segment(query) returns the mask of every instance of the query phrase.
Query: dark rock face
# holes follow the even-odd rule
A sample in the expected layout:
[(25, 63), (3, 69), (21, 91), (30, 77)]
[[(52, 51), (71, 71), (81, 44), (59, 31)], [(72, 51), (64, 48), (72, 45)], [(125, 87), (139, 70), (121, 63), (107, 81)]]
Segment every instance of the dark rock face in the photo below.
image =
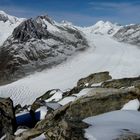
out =
[(42, 29), (42, 25), (41, 23), (37, 23), (36, 20), (32, 19), (28, 19), (30, 20), (27, 20), (22, 23), (16, 28), (15, 28), (13, 33), (13, 37), (16, 41), (16, 39), (21, 42), (23, 42), (21, 41), (25, 42), (32, 38), (41, 39), (43, 37), (47, 37), (48, 35), (47, 29), (46, 31), (47, 26), (43, 28)]
[(13, 135), (16, 128), (15, 129), (16, 125), (15, 120), (15, 116), (13, 107), (13, 103), (11, 99), (9, 97), (8, 99), (0, 98), (0, 137), (4, 136), (2, 135), (8, 135), (6, 136)]
[(140, 46), (140, 25), (139, 24), (137, 25), (131, 25), (122, 27), (114, 36), (114, 38), (115, 38), (119, 41), (128, 43)]
[(82, 51), (88, 47), (88, 43), (79, 30), (61, 25), (57, 25), (46, 16), (40, 16), (36, 18), (24, 21), (13, 31), (12, 36), (9, 37), (0, 48), (0, 84), (6, 84), (4, 83), (14, 81), (24, 76), (32, 73), (35, 71), (41, 71), (42, 69), (49, 68), (56, 65), (61, 63), (74, 54), (78, 51)]
[(8, 17), (7, 17), (2, 14), (0, 14), (0, 21), (6, 22), (8, 19)]

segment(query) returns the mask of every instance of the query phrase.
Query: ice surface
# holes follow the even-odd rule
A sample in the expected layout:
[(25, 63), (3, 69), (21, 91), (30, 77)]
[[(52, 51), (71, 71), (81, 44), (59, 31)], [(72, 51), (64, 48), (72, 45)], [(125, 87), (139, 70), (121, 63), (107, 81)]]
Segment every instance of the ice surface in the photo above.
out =
[(85, 136), (87, 138), (90, 140), (112, 140), (123, 134), (130, 133), (128, 132), (136, 133), (136, 134), (140, 132), (140, 112), (136, 111), (126, 111), (122, 110), (124, 111), (115, 111), (111, 112), (96, 116), (92, 117), (89, 117), (83, 121), (91, 125), (88, 129), (84, 130), (86, 131)]

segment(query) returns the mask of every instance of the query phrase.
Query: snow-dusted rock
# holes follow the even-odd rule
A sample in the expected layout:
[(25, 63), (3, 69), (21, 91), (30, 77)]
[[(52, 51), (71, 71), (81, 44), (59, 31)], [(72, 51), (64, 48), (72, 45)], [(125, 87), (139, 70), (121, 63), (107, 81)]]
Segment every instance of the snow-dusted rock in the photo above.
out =
[(8, 22), (12, 24), (14, 24), (18, 22), (21, 22), (26, 19), (22, 18), (18, 18), (14, 16), (9, 15), (3, 11), (0, 11), (0, 21), (7, 22)]
[(2, 11), (0, 11), (0, 47), (6, 39), (11, 35), (12, 35), (12, 33), (15, 27), (17, 27), (21, 22), (25, 20), (26, 19), (20, 18), (16, 18), (18, 17), (11, 16)]
[(15, 80), (37, 70), (41, 70), (45, 68), (51, 67), (62, 62), (68, 58), (70, 56), (78, 51), (82, 50), (88, 47), (87, 41), (86, 40), (78, 29), (69, 27), (62, 25), (58, 24), (47, 16), (38, 16), (37, 18), (25, 20), (19, 26), (15, 28), (12, 34), (4, 43), (0, 49), (0, 75), (1, 79), (0, 80), (1, 82), (6, 81)]
[(111, 35), (111, 36), (117, 32), (121, 27), (121, 26), (116, 23), (114, 24), (108, 21), (104, 22), (105, 21), (98, 21), (96, 24), (89, 27), (79, 28), (80, 29), (84, 32), (87, 33), (95, 34), (104, 35)]
[(133, 24), (135, 25), (130, 25), (122, 27), (114, 36), (114, 39), (115, 37), (118, 41), (132, 44), (139, 46), (140, 46), (140, 25), (138, 24)]

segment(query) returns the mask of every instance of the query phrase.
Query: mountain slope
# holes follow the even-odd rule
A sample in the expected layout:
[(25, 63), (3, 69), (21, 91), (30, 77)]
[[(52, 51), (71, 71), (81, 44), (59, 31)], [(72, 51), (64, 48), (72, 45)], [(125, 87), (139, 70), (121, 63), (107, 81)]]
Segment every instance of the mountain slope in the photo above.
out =
[(87, 41), (86, 40), (83, 36), (81, 32), (75, 28), (68, 27), (60, 24), (58, 24), (52, 20), (47, 16), (38, 16), (37, 18), (25, 20), (19, 26), (15, 28), (12, 34), (4, 43), (0, 49), (0, 82), (2, 83), (8, 81), (12, 81), (16, 80), (37, 70), (41, 70), (45, 68), (51, 67), (62, 62), (68, 58), (70, 56), (78, 51), (82, 50), (88, 47)]
[(135, 45), (140, 46), (140, 25), (138, 24), (134, 24), (136, 25), (130, 25), (122, 27), (114, 36), (114, 39), (115, 37), (118, 41), (128, 43)]
[(8, 37), (9, 36), (11, 35), (15, 27), (16, 27), (24, 20), (26, 19), (20, 18), (16, 18), (18, 17), (11, 16), (2, 11), (0, 11), (0, 47), (2, 44)]
[(90, 48), (74, 57), (70, 60), (64, 63), (49, 70), (43, 71), (44, 72), (34, 74), (18, 81), (8, 85), (0, 87), (0, 96), (5, 97), (9, 96), (14, 100), (15, 104), (20, 103), (23, 105), (26, 104), (30, 104), (38, 97), (43, 94), (48, 90), (53, 89), (61, 89), (62, 91), (68, 89), (68, 88), (72, 88), (81, 77), (84, 77), (92, 73), (103, 71), (109, 71), (113, 78), (130, 77), (134, 76), (138, 76), (140, 73), (140, 52), (138, 48), (134, 46), (121, 43), (118, 42), (108, 36), (104, 35), (98, 35), (87, 33), (86, 37), (90, 46)]

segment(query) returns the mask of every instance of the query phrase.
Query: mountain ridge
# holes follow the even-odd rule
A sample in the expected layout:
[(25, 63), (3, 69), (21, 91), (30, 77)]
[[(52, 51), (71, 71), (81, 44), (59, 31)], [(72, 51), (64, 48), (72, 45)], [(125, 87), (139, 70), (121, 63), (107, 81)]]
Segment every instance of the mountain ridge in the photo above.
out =
[(15, 28), (14, 29), (12, 33), (0, 48), (0, 71), (1, 79), (0, 81), (8, 81), (12, 79), (17, 79), (25, 76), (37, 70), (42, 70), (42, 69), (51, 67), (61, 63), (67, 59), (70, 56), (74, 54), (87, 48), (88, 46), (86, 39), (84, 37), (83, 33), (79, 30), (75, 28), (69, 26), (65, 26), (62, 24), (58, 24), (47, 16), (38, 16), (38, 17), (25, 20), (22, 22)]

